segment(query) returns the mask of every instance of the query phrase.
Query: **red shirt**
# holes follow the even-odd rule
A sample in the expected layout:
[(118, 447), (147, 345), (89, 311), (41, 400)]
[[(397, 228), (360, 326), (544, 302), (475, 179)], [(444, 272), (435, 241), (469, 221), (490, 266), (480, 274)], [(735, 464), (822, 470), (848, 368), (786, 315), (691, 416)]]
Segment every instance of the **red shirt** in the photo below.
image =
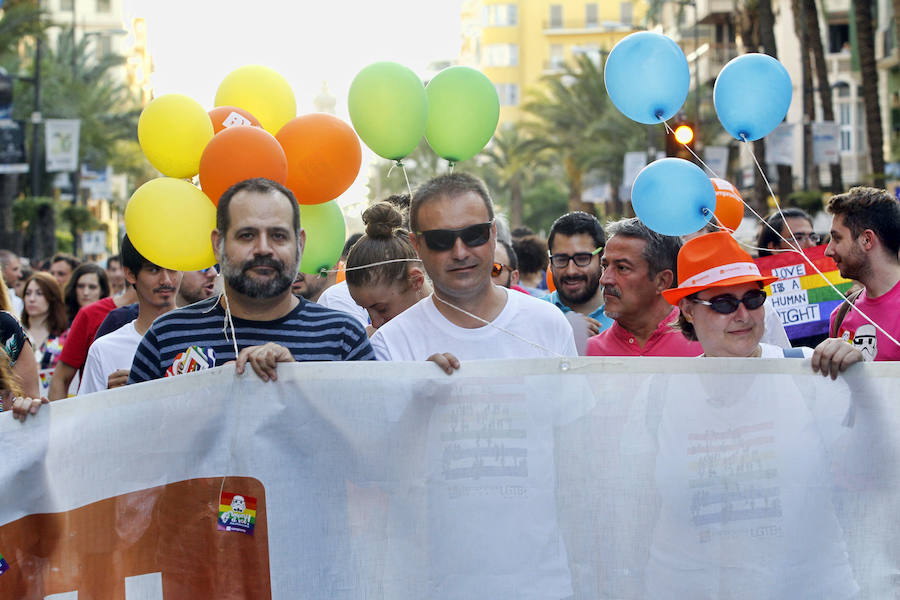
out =
[(89, 348), (99, 327), (105, 318), (116, 307), (115, 300), (111, 297), (107, 297), (81, 308), (78, 312), (72, 324), (65, 344), (60, 355), (59, 360), (80, 371), (84, 366)]
[(658, 356), (681, 357), (697, 357), (704, 352), (699, 342), (689, 342), (680, 331), (674, 329), (670, 326), (679, 316), (678, 307), (674, 307), (668, 316), (660, 322), (655, 331), (651, 335), (643, 349), (639, 344), (636, 337), (614, 321), (612, 326), (589, 339), (586, 352), (587, 356)]

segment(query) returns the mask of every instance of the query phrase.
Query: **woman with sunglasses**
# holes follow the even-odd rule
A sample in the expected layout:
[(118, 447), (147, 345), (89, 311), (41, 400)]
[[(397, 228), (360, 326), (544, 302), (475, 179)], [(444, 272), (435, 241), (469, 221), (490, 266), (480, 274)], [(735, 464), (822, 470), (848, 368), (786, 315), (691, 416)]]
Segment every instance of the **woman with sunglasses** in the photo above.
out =
[(403, 216), (388, 202), (380, 202), (367, 209), (362, 216), (367, 233), (354, 244), (348, 255), (345, 267), (345, 276), (349, 292), (354, 301), (368, 312), (372, 324), (366, 329), (370, 337), (376, 329), (431, 293), (431, 288), (417, 255), (409, 240), (408, 233), (403, 227)]
[[(704, 374), (662, 374), (647, 382), (656, 406), (648, 406), (636, 422), (646, 426), (654, 443), (656, 490), (659, 504), (645, 575), (647, 598), (857, 598), (859, 591), (848, 557), (844, 534), (831, 499), (831, 490), (846, 483), (840, 467), (854, 462), (856, 444), (874, 444), (870, 424), (877, 421), (857, 407), (855, 427), (847, 426), (851, 413), (850, 389), (845, 382), (761, 372), (738, 365), (716, 366)], [(681, 331), (689, 339), (699, 341), (707, 357), (752, 357), (775, 358), (792, 356), (791, 350), (759, 342), (764, 332), (764, 286), (777, 278), (762, 276), (751, 258), (727, 232), (706, 234), (685, 243), (678, 256), (679, 287), (662, 292), (668, 303), (679, 306)], [(805, 347), (797, 356), (810, 356), (813, 352)]]
[(765, 333), (765, 312), (763, 308), (766, 297), (764, 286), (778, 279), (774, 277), (762, 277), (753, 260), (726, 231), (702, 235), (685, 243), (678, 255), (679, 287), (661, 292), (666, 300), (681, 309), (677, 325), (688, 340), (700, 342), (705, 356), (726, 357), (782, 357), (786, 356), (807, 357), (813, 355), (810, 348), (787, 350), (760, 341)]

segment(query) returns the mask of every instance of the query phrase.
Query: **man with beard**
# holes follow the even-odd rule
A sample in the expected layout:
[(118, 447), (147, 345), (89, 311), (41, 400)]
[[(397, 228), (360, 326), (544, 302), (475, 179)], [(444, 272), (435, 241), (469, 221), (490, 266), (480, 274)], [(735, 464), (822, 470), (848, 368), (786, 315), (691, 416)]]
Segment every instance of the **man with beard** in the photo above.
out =
[(682, 244), (680, 237), (662, 235), (649, 229), (636, 217), (611, 223), (607, 227), (608, 240), (601, 261), (603, 270), (600, 279), (605, 301), (605, 313), (615, 321), (613, 325), (588, 341), (587, 354), (597, 356), (698, 356), (704, 352), (698, 342), (690, 342), (672, 326), (679, 316), (679, 310), (668, 303), (662, 295), (661, 291), (674, 287), (676, 282), (677, 256)]
[(134, 286), (138, 301), (138, 314), (136, 319), (95, 341), (89, 348), (78, 396), (125, 385), (135, 351), (143, 336), (156, 318), (174, 309), (177, 290), (182, 278), (182, 272), (162, 268), (143, 257), (135, 248), (126, 235), (122, 244), (122, 265), (126, 281)]
[(597, 218), (584, 212), (576, 211), (559, 217), (551, 227), (548, 242), (551, 272), (556, 290), (542, 298), (554, 304), (564, 313), (572, 311), (585, 316), (589, 335), (596, 335), (612, 325), (612, 320), (604, 313), (603, 298), (600, 282), (601, 267), (599, 254), (603, 249), (606, 239), (602, 226)]
[(300, 225), (299, 209), (293, 193), (276, 182), (258, 178), (243, 181), (233, 186), (222, 195), (217, 207), (217, 227), (212, 234), (212, 245), (224, 279), (223, 294), (171, 312), (154, 322), (136, 351), (128, 383), (135, 383), (222, 365), (235, 360), (239, 375), (248, 363), (263, 381), (276, 380), (277, 362), (344, 360), (372, 360), (374, 356), (364, 329), (348, 315), (291, 295), (291, 284), (297, 271), (306, 236)]
[(900, 360), (900, 346), (868, 321), (860, 312), (869, 317), (896, 340), (900, 339), (900, 211), (898, 201), (884, 190), (865, 187), (857, 187), (830, 199), (827, 209), (833, 216), (830, 241), (824, 254), (833, 258), (842, 277), (858, 281), (863, 287), (862, 291), (848, 300), (854, 307), (848, 310), (839, 306), (831, 315), (831, 336), (816, 347), (812, 360), (812, 368), (835, 378), (839, 372), (851, 364), (863, 360), (890, 361)]

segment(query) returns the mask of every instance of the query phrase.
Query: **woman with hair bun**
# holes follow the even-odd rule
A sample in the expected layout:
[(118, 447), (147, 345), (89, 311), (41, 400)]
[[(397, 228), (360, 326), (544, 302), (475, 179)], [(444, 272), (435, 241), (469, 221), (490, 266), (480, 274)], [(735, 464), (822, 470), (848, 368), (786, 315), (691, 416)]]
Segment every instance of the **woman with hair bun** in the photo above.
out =
[(367, 232), (351, 249), (346, 262), (346, 281), (351, 295), (355, 302), (369, 313), (372, 325), (366, 329), (371, 336), (377, 328), (431, 293), (431, 288), (417, 254), (409, 240), (409, 233), (404, 227), (404, 216), (388, 202), (379, 202), (366, 210), (362, 216)]

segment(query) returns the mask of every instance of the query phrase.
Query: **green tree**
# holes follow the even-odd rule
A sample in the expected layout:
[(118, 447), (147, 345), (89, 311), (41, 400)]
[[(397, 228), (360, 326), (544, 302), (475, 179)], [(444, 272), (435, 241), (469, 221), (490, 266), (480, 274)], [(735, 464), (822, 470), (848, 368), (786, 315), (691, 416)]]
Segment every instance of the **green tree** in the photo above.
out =
[(537, 167), (543, 166), (541, 153), (530, 152), (528, 139), (524, 137), (521, 126), (513, 123), (503, 124), (482, 154), (484, 158), (481, 171), (492, 171), (496, 176), (497, 183), (491, 190), (495, 192), (505, 192), (508, 196), (510, 225), (513, 229), (524, 224), (523, 199), (523, 185), (532, 180)]
[(883, 150), (883, 135), (878, 90), (879, 72), (875, 57), (874, 45), (870, 41), (875, 39), (873, 24), (873, 3), (869, 0), (853, 0), (854, 14), (858, 43), (856, 44), (859, 59), (862, 93), (865, 112), (866, 131), (873, 174), (872, 180), (875, 187), (883, 188), (885, 184), (885, 166)]
[(530, 92), (530, 99), (524, 106), (524, 110), (535, 119), (527, 121), (524, 126), (530, 137), (524, 147), (536, 155), (541, 153), (562, 169), (568, 189), (568, 209), (594, 213), (594, 206), (582, 201), (586, 174), (596, 171), (605, 174), (612, 186), (614, 196), (621, 182), (624, 153), (630, 150), (647, 149), (647, 134), (642, 126), (627, 119), (613, 106), (606, 92), (601, 67), (585, 55), (578, 55), (573, 63), (567, 64), (562, 74), (543, 78), (544, 85)]

